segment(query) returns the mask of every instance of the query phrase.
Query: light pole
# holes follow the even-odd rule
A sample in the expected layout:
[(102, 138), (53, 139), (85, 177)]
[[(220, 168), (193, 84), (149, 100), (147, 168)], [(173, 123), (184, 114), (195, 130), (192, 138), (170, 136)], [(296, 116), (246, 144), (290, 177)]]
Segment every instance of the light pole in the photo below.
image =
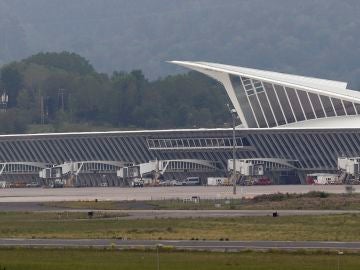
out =
[(228, 103), (227, 106), (232, 116), (232, 125), (233, 131), (232, 149), (233, 167), (233, 175), (232, 173), (233, 181), (233, 194), (236, 195), (236, 156), (236, 142), (235, 129), (237, 113), (235, 109), (234, 108), (230, 108), (230, 106)]

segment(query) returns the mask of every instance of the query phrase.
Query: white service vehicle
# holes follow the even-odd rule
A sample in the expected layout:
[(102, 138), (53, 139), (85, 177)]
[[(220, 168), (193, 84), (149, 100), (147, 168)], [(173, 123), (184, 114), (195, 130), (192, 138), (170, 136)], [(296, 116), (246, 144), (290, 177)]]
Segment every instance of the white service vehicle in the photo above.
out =
[(307, 177), (308, 180), (307, 181), (309, 184), (312, 183), (316, 185), (326, 185), (337, 184), (341, 184), (341, 183), (337, 174), (321, 173), (316, 173), (312, 174), (308, 174)]
[(208, 177), (207, 180), (207, 185), (212, 186), (220, 186), (229, 185), (231, 184), (228, 178), (226, 177)]
[(200, 178), (198, 177), (187, 177), (182, 183), (182, 185), (189, 186), (201, 185), (200, 184)]
[(144, 181), (141, 179), (135, 179), (131, 182), (131, 186), (134, 187), (144, 187)]

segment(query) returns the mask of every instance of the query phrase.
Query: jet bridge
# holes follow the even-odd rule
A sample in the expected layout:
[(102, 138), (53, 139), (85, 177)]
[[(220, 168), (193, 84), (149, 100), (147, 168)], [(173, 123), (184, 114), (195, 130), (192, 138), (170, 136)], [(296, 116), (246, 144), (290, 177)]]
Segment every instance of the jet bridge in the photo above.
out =
[(4, 162), (0, 164), (0, 178), (3, 186), (7, 184), (13, 184), (20, 187), (33, 182), (38, 182), (39, 178), (39, 171), (40, 171), (48, 166), (48, 164), (39, 162)]
[[(236, 159), (235, 162), (236, 173), (240, 175), (242, 180), (240, 181), (244, 181), (244, 179), (250, 179), (258, 177), (269, 177), (273, 182), (278, 184), (283, 182), (283, 178), (290, 178), (295, 179), (298, 181), (303, 178), (298, 176), (298, 170), (299, 166), (298, 161), (294, 160), (287, 159), (267, 158), (254, 158), (252, 159)], [(228, 171), (231, 175), (233, 171), (233, 159), (228, 159)]]
[(123, 167), (132, 165), (133, 164), (128, 162), (114, 161), (106, 161), (99, 160), (95, 161), (72, 161), (68, 162), (48, 168), (43, 169), (39, 174), (40, 178), (44, 179), (44, 180), (49, 186), (57, 184), (61, 186), (117, 186), (121, 185), (121, 184), (116, 176), (116, 171)]
[(356, 184), (360, 184), (360, 157), (338, 157), (338, 162), (337, 160), (338, 165), (338, 169), (340, 172), (339, 176), (339, 180), (343, 183)]
[(217, 163), (211, 161), (196, 159), (175, 159), (173, 160), (152, 160), (148, 162), (126, 167), (124, 167), (117, 171), (117, 176), (124, 179), (131, 179), (149, 177), (152, 179), (152, 184), (158, 183), (160, 178), (164, 177), (165, 174), (172, 174), (173, 176), (177, 174), (181, 174), (185, 173), (194, 175), (201, 174), (209, 174), (218, 172), (221, 170)]

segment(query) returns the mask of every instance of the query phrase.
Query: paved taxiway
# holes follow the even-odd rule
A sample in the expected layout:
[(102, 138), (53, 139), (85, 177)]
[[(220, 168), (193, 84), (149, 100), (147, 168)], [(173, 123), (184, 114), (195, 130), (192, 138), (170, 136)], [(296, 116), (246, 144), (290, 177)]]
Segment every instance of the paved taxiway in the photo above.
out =
[(236, 195), (232, 195), (232, 187), (226, 186), (205, 186), (173, 187), (156, 187), (134, 188), (121, 188), (117, 187), (97, 188), (59, 188), (55, 189), (39, 188), (0, 189), (0, 202), (36, 202), (59, 201), (94, 200), (109, 200), (113, 201), (130, 200), (153, 200), (187, 198), (194, 196), (199, 196), (203, 199), (238, 198), (246, 197), (250, 198), (260, 194), (283, 193), (306, 193), (312, 191), (324, 191), (330, 193), (345, 193), (345, 186), (341, 185), (329, 185), (325, 186), (305, 185), (272, 185), (270, 186), (250, 186), (238, 187), (238, 191)]
[(37, 202), (16, 202), (8, 203), (0, 202), (0, 211), (5, 212), (80, 212), (86, 212), (90, 211), (101, 212), (109, 212), (123, 214), (127, 214), (118, 219), (143, 219), (166, 218), (219, 218), (226, 217), (230, 218), (233, 217), (256, 216), (272, 216), (273, 212), (277, 212), (279, 216), (310, 215), (348, 214), (360, 214), (360, 210), (275, 210), (229, 210), (147, 210), (143, 209), (135, 210), (104, 210), (82, 209), (75, 209), (51, 207)]
[[(272, 216), (275, 210), (119, 210), (115, 212), (126, 213), (128, 215), (120, 219), (143, 219), (166, 218), (233, 218), (237, 217), (260, 216)], [(296, 216), (319, 215), (342, 214), (360, 214), (360, 210), (293, 210), (280, 210), (275, 212), (277, 212), (279, 216)], [(110, 210), (109, 211), (113, 212), (115, 211)]]
[(255, 249), (259, 250), (276, 249), (288, 250), (311, 249), (340, 250), (360, 250), (360, 242), (334, 242), (312, 241), (199, 241), (177, 240), (161, 240), (157, 241), (153, 240), (124, 240), (90, 239), (0, 239), (0, 246), (9, 247), (54, 247), (58, 248), (69, 247), (78, 248), (83, 247), (104, 248), (108, 247), (119, 248), (154, 248), (158, 245), (169, 246), (178, 249), (209, 250), (224, 250), (233, 251), (247, 249)]

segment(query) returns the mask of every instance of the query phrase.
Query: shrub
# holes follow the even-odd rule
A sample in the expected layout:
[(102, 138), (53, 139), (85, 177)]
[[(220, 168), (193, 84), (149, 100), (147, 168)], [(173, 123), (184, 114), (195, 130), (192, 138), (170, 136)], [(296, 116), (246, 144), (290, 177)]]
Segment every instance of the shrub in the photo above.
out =
[(320, 198), (325, 198), (329, 197), (330, 194), (322, 191), (312, 191), (310, 192), (309, 192), (303, 195), (305, 197)]
[(256, 196), (252, 199), (256, 202), (269, 201), (281, 201), (286, 199), (290, 197), (290, 195), (288, 194), (279, 193), (275, 193), (273, 194), (265, 194)]

